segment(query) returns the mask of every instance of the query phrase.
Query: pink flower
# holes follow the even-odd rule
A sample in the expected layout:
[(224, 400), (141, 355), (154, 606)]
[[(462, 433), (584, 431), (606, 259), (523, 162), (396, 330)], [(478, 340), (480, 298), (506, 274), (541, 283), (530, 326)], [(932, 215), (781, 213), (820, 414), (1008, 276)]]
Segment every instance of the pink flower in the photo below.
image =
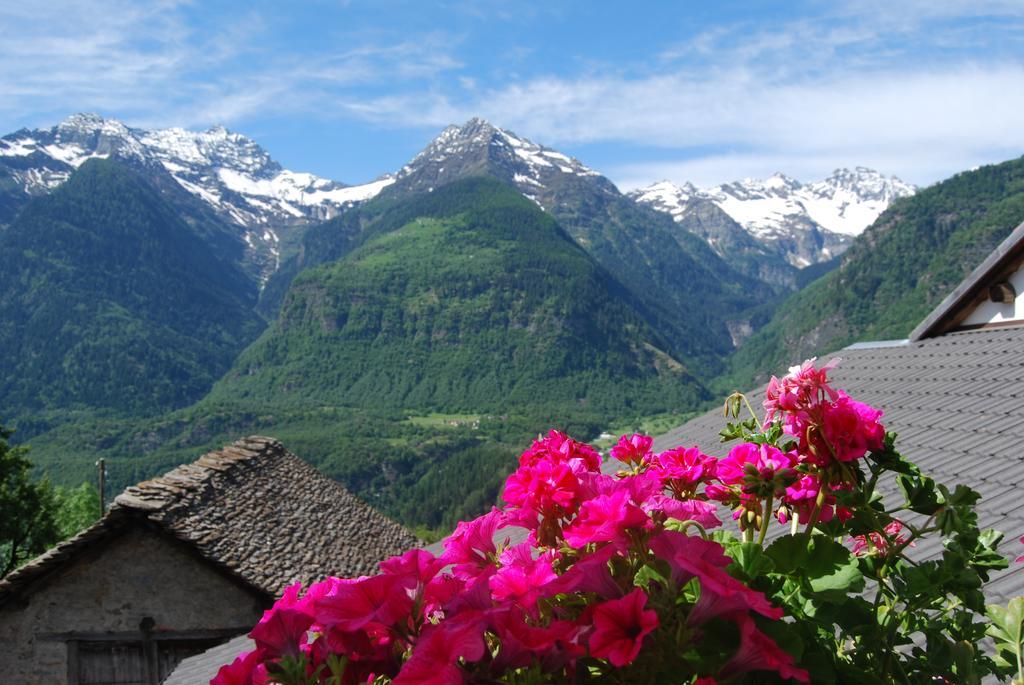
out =
[(701, 591), (700, 598), (688, 618), (688, 624), (697, 625), (717, 616), (754, 611), (772, 619), (780, 619), (783, 614), (782, 610), (772, 606), (763, 594), (751, 589), (725, 572), (724, 568), (732, 562), (719, 544), (673, 531), (663, 531), (650, 540), (652, 552), (669, 562), (673, 581), (680, 586), (696, 575), (700, 583)]
[(641, 463), (650, 453), (653, 442), (653, 438), (639, 434), (633, 434), (628, 437), (624, 435), (620, 437), (618, 443), (611, 448), (610, 453), (612, 457), (629, 465), (636, 465)]
[(567, 464), (548, 461), (539, 461), (533, 464), (521, 467), (511, 474), (506, 481), (503, 498), (509, 505), (547, 516), (558, 518), (574, 513), (579, 499), (580, 483), (576, 475)]
[(308, 630), (314, 621), (313, 616), (306, 611), (299, 599), (300, 583), (296, 583), (286, 589), (283, 595), (270, 610), (266, 611), (260, 621), (249, 634), (256, 644), (261, 658), (278, 658), (284, 655), (298, 656), (301, 646), (306, 643)]
[(331, 579), (331, 587), (324, 595), (316, 600), (314, 606), (316, 621), (323, 626), (351, 632), (361, 629), (372, 623), (392, 625), (401, 618), (408, 616), (412, 607), (412, 599), (403, 591), (400, 577), (392, 575), (380, 575), (352, 580), (344, 579)]
[(534, 442), (530, 449), (523, 453), (520, 458), (520, 466), (530, 466), (542, 460), (550, 460), (556, 463), (565, 463), (575, 470), (596, 472), (600, 471), (601, 459), (600, 454), (589, 445), (575, 441), (559, 431), (551, 430), (547, 436)]
[(215, 677), (211, 680), (210, 685), (266, 685), (266, 667), (261, 663), (258, 651), (250, 651), (239, 656), (230, 664), (221, 667)]
[(439, 559), (446, 564), (454, 564), (453, 574), (457, 577), (468, 578), (484, 567), (492, 564), (496, 551), (494, 536), (503, 521), (503, 513), (496, 509), (468, 522), (459, 522), (455, 530), (444, 542), (445, 551)]
[(577, 517), (564, 531), (564, 538), (569, 545), (578, 548), (594, 542), (612, 542), (623, 544), (629, 542), (629, 531), (647, 529), (651, 524), (650, 518), (641, 508), (631, 501), (627, 490), (621, 489), (613, 494), (599, 496), (583, 504)]
[(760, 670), (774, 671), (782, 678), (792, 679), (802, 683), (810, 683), (809, 672), (796, 667), (792, 656), (779, 648), (773, 640), (757, 629), (752, 618), (745, 614), (739, 614), (735, 619), (740, 628), (741, 641), (739, 648), (735, 654), (723, 667), (719, 675), (724, 679), (734, 675)]
[[(1015, 562), (1016, 563), (1020, 563), (1024, 562), (1024, 555), (1019, 555), (1021, 556), (1016, 557)], [(1019, 540), (1020, 544), (1024, 544), (1024, 536), (1022, 536)]]
[(536, 559), (532, 556), (530, 542), (525, 542), (505, 550), (501, 556), (502, 565), (494, 575), (490, 577), (489, 583), (493, 599), (501, 601), (511, 601), (529, 612), (535, 609), (538, 598), (544, 595), (544, 586), (557, 578), (552, 567), (554, 552), (541, 553)]
[[(861, 458), (869, 451), (882, 449), (885, 437), (885, 428), (879, 421), (884, 412), (866, 404), (854, 401), (840, 390), (836, 401), (825, 407), (822, 420), (822, 436), (832, 448), (836, 460), (846, 462)], [(832, 456), (827, 448), (818, 452), (819, 459), (822, 455)]]
[(394, 681), (394, 685), (459, 685), (464, 682), (464, 672), (458, 664), (460, 658), (472, 663), (481, 659), (486, 650), (483, 635), (485, 624), (480, 612), (467, 612), (427, 627), (418, 639), (411, 657), (402, 667)]
[[(900, 534), (903, 529), (903, 524), (895, 520), (883, 528), (883, 532), (872, 532), (865, 535), (854, 536), (850, 539), (853, 544), (852, 553), (858, 556), (870, 556), (875, 555), (884, 556), (888, 554), (895, 548), (904, 545), (908, 538)], [(909, 546), (915, 546), (912, 542)]]
[(827, 374), (838, 365), (840, 359), (833, 359), (819, 369), (814, 366), (816, 359), (812, 358), (799, 366), (790, 367), (788, 374), (781, 379), (773, 376), (768, 385), (763, 405), (766, 411), (767, 422), (771, 422), (780, 413), (794, 414), (808, 411), (819, 404), (836, 398), (836, 392), (828, 385)]
[(657, 476), (665, 486), (670, 488), (676, 495), (693, 492), (700, 483), (707, 482), (715, 476), (717, 460), (713, 457), (703, 454), (697, 447), (688, 448), (679, 447), (658, 454), (654, 457), (650, 472)]
[(779, 494), (797, 476), (792, 470), (797, 463), (797, 454), (790, 452), (783, 452), (774, 446), (751, 443), (743, 443), (732, 448), (728, 456), (717, 463), (716, 476), (723, 485), (741, 485), (743, 492), (763, 496), (770, 494)]
[(607, 659), (614, 666), (621, 667), (634, 661), (640, 650), (644, 637), (650, 633), (659, 625), (658, 616), (655, 611), (643, 609), (647, 601), (647, 596), (642, 589), (638, 588), (620, 599), (610, 600), (597, 605), (593, 614), (594, 630), (589, 639), (590, 652), (592, 656)]
[[(787, 489), (781, 500), (784, 506), (779, 509), (779, 522), (786, 523), (792, 514), (797, 514), (800, 521), (805, 523), (809, 521), (815, 507), (821, 481), (815, 476), (803, 475)], [(823, 501), (823, 506), (819, 513), (818, 522), (827, 523), (837, 516), (841, 522), (847, 520), (852, 516), (852, 512), (844, 507), (836, 507), (836, 497), (828, 493)]]
[(614, 579), (608, 565), (621, 552), (620, 548), (614, 545), (605, 545), (592, 553), (585, 554), (547, 587), (549, 594), (584, 592), (591, 592), (605, 598), (620, 597), (624, 594), (623, 590)]
[(499, 639), (500, 648), (492, 668), (499, 671), (510, 668), (520, 668), (529, 666), (536, 658), (552, 650), (557, 640), (565, 634), (565, 626), (559, 623), (554, 624), (546, 628), (530, 624), (528, 615), (518, 608), (508, 607), (490, 613), (489, 617), (493, 628)]
[(679, 500), (662, 495), (656, 495), (646, 500), (642, 508), (649, 513), (653, 511), (662, 511), (667, 517), (682, 521), (693, 520), (706, 529), (720, 526), (722, 522), (717, 515), (717, 507), (711, 502), (693, 499)]

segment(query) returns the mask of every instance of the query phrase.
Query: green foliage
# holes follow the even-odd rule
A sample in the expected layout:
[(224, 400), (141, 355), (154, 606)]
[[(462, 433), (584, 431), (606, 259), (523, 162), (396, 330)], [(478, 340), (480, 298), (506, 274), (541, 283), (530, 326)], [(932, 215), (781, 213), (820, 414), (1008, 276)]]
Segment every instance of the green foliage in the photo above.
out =
[(99, 492), (96, 486), (89, 482), (83, 482), (77, 487), (72, 488), (57, 486), (54, 490), (54, 516), (58, 531), (59, 538), (63, 540), (71, 537), (93, 524), (100, 518), (100, 503)]
[(986, 633), (995, 640), (996, 652), (995, 660), (998, 665), (1015, 674), (1014, 685), (1024, 684), (1024, 597), (1015, 597), (1009, 601), (1007, 608), (996, 605), (987, 605), (987, 615), (991, 622)]
[(11, 433), (0, 425), (0, 577), (4, 576), (25, 561), (40, 553), (60, 539), (60, 525), (54, 515), (52, 504), (54, 495), (48, 481), (33, 482), (30, 477), (31, 463), (26, 456), (27, 449), (23, 447), (12, 447), (7, 443)]
[(261, 331), (262, 322), (253, 312), (256, 285), (200, 236), (209, 229), (186, 224), (160, 195), (132, 171), (110, 160), (89, 160), (52, 194), (32, 200), (0, 236), (0, 355), (6, 360), (0, 372), (0, 412), (16, 420), (22, 437), (46, 428), (45, 420), (57, 422), (73, 417), (68, 412), (105, 410), (133, 415), (153, 413), (185, 405), (201, 397), (229, 366), (240, 350)]
[[(783, 536), (759, 554), (756, 543), (729, 542), (727, 550), (734, 560), (733, 573), (767, 595), (796, 620), (776, 625), (776, 629), (804, 647), (803, 665), (811, 671), (812, 682), (914, 683), (939, 682), (979, 683), (986, 673), (1005, 675), (1004, 662), (999, 665), (978, 649), (987, 626), (979, 619), (984, 609), (981, 588), (993, 570), (1007, 567), (1006, 559), (996, 550), (1002, 534), (979, 530), (975, 509), (979, 496), (962, 485), (952, 491), (928, 478), (893, 448), (894, 435), (889, 433), (884, 450), (869, 454), (863, 468), (858, 462), (848, 464), (855, 486), (835, 494), (854, 517), (845, 525), (835, 520), (818, 526), (818, 531)], [(900, 521), (907, 536), (890, 537), (881, 545), (855, 556), (833, 536), (877, 534), (894, 521)], [(945, 547), (940, 560), (914, 561), (905, 554), (912, 545), (931, 536), (943, 536)], [(889, 478), (901, 483), (902, 502), (886, 506), (876, 489)], [(990, 615), (1005, 617), (999, 610), (990, 608)]]
[(717, 383), (719, 390), (751, 386), (766, 373), (779, 373), (791, 361), (835, 351), (855, 341), (903, 338), (1020, 223), (1024, 215), (1024, 158), (955, 175), (908, 198), (898, 200), (866, 231), (842, 257), (841, 266), (783, 301), (770, 323), (743, 344), (731, 360), (731, 372)]

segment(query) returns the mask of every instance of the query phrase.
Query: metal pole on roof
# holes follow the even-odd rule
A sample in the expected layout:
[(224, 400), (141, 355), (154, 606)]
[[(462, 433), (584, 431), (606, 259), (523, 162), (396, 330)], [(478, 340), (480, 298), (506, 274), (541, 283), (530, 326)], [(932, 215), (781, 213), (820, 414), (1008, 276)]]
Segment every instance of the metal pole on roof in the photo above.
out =
[(102, 517), (105, 511), (105, 486), (106, 472), (105, 461), (102, 457), (96, 463), (98, 470), (99, 507), (99, 516)]

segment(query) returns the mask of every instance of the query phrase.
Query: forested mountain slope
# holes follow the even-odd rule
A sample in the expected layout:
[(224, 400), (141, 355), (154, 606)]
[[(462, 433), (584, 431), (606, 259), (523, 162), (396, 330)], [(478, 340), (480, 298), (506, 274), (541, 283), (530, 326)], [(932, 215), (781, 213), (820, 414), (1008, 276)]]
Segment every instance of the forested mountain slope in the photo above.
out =
[(903, 338), (1023, 220), (1024, 216), (1024, 158), (971, 170), (919, 191), (916, 195), (896, 201), (844, 254), (841, 266), (780, 304), (772, 321), (737, 351), (731, 362), (732, 373), (720, 384), (744, 388), (805, 358), (834, 351), (855, 341)]
[(231, 260), (224, 259), (134, 172), (112, 161), (88, 160), (54, 193), (32, 200), (0, 235), (0, 298), (0, 414), (7, 422), (16, 417), (22, 434), (36, 432), (64, 412), (101, 410), (134, 415), (152, 413), (184, 406), (203, 396), (234, 360), (239, 351), (262, 330), (263, 322), (253, 311), (256, 287)]

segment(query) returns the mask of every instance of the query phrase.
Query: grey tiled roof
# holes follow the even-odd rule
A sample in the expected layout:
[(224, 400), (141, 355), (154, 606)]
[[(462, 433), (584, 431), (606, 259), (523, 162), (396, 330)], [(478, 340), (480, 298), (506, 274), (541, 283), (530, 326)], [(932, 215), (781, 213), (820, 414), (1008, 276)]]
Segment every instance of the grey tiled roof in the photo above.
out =
[(241, 582), (274, 598), (286, 585), (299, 581), (306, 585), (332, 575), (355, 576), (376, 571), (378, 561), (421, 544), (412, 533), (367, 505), (335, 481), (285, 449), (281, 443), (272, 438), (253, 436), (211, 452), (162, 476), (127, 488), (100, 521), (0, 580), (0, 604), (125, 523), (140, 519), (193, 546), (203, 558), (236, 577)]
[[(983, 495), (978, 507), (981, 526), (995, 528), (1007, 534), (1001, 550), (1010, 558), (1024, 553), (1024, 547), (1016, 541), (1024, 532), (1024, 330), (1023, 326), (956, 332), (907, 344), (847, 349), (821, 359), (837, 356), (843, 360), (830, 376), (835, 387), (844, 389), (854, 398), (884, 410), (883, 424), (898, 434), (897, 449), (938, 482), (953, 485), (963, 483)], [(721, 410), (710, 411), (656, 439), (654, 448), (661, 450), (681, 444), (699, 446), (704, 452), (722, 457), (730, 446), (721, 444), (717, 433), (725, 426)], [(1024, 592), (1024, 564), (996, 574), (984, 590), (989, 601), (998, 602)], [(923, 557), (940, 551), (935, 541), (914, 551)], [(748, 395), (758, 409), (764, 386)]]
[(245, 634), (200, 654), (187, 658), (181, 662), (167, 678), (162, 685), (208, 685), (222, 665), (230, 664), (238, 656), (255, 648), (254, 643)]

